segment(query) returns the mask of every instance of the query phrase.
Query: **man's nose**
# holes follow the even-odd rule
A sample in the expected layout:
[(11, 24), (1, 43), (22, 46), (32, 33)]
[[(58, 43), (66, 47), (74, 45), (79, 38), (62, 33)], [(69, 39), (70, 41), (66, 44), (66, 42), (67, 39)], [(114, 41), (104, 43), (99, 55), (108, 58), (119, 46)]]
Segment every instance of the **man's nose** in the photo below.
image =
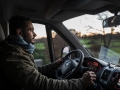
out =
[(34, 37), (38, 36), (37, 35), (34, 31)]

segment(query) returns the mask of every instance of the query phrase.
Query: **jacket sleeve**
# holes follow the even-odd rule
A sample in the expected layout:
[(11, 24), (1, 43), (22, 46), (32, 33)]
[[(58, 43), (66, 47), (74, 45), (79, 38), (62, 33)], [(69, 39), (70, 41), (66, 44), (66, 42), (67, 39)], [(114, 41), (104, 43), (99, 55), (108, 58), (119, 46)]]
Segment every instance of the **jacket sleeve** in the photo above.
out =
[[(1, 65), (3, 70), (9, 78), (9, 79), (15, 83), (19, 86), (25, 89), (26, 90), (84, 90), (86, 86), (85, 85), (82, 79), (80, 79), (60, 80), (48, 78), (40, 73), (32, 64), (31, 62), (26, 59), (28, 58), (21, 56), (23, 55), (15, 55), (13, 56), (9, 54), (9, 55), (10, 56), (5, 59), (2, 58), (2, 60)], [(18, 59), (19, 58), (21, 59)]]
[(57, 69), (57, 68), (61, 65), (56, 62), (53, 62), (53, 63), (41, 66), (42, 67), (38, 66), (37, 67), (38, 71), (43, 74), (46, 75), (50, 72), (51, 72)]

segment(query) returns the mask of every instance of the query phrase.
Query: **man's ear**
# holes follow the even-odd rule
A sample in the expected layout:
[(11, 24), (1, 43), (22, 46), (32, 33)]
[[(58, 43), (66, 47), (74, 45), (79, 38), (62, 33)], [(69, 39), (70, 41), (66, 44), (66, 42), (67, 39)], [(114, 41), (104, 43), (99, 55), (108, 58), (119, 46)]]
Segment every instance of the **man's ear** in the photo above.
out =
[(19, 27), (16, 31), (17, 35), (22, 36), (23, 34), (22, 35), (22, 31)]

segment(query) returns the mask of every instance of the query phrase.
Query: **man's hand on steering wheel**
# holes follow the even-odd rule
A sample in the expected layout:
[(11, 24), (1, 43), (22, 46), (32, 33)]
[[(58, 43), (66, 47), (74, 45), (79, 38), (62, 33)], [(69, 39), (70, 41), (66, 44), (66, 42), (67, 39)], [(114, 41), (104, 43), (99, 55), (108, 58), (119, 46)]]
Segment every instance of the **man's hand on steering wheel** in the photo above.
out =
[(94, 82), (96, 79), (96, 74), (92, 71), (88, 71), (84, 73), (82, 77), (83, 80), (86, 86), (90, 86), (90, 85), (94, 84)]
[(61, 65), (64, 61), (62, 58), (58, 58), (60, 59), (56, 60), (57, 64)]

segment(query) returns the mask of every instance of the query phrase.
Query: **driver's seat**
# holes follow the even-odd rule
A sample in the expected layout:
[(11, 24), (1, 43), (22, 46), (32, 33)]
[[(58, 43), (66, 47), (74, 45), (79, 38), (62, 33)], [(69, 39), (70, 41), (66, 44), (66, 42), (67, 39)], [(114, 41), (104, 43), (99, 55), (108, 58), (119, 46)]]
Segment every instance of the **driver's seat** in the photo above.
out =
[[(12, 83), (10, 81), (9, 78), (4, 73), (0, 65), (0, 90), (19, 90), (19, 89), (14, 89), (14, 86), (13, 87), (12, 89), (10, 88), (10, 85), (12, 85)], [(5, 39), (5, 35), (3, 30), (1, 24), (0, 24), (0, 46), (1, 46), (2, 41)], [(2, 52), (0, 51), (0, 54), (2, 54)], [(1, 58), (0, 58), (1, 61)], [(14, 84), (13, 85), (14, 85)]]
[(0, 25), (0, 45), (1, 43), (5, 38), (5, 37), (1, 24)]

